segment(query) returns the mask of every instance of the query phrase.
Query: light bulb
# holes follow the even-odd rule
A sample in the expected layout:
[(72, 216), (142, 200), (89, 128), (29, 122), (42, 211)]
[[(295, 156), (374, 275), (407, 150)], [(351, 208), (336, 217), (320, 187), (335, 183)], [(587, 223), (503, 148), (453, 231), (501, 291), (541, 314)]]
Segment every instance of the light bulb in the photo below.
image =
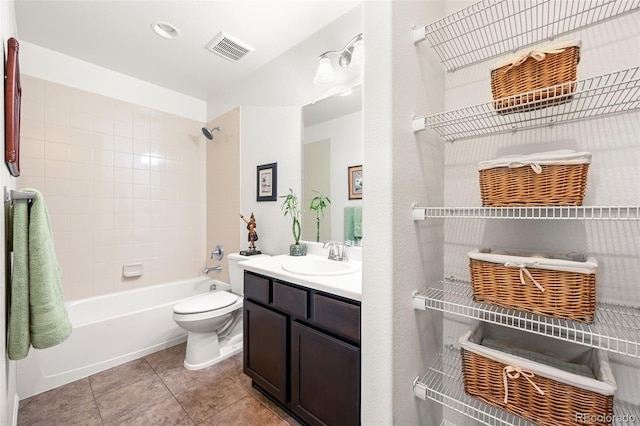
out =
[(316, 84), (321, 85), (332, 84), (335, 80), (335, 75), (333, 67), (329, 58), (324, 57), (320, 59), (317, 71), (313, 81)]

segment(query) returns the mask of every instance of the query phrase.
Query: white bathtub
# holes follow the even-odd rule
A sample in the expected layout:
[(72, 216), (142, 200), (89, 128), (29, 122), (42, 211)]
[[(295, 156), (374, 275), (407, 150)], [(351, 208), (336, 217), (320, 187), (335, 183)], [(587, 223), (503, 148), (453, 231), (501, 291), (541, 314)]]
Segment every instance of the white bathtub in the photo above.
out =
[(211, 283), (216, 283), (220, 287), (230, 288), (228, 284), (208, 278), (197, 278), (189, 280), (165, 284), (68, 302), (66, 306), (73, 329), (71, 336), (61, 344), (44, 350), (30, 349), (28, 357), (18, 362), (18, 396), (23, 399), (88, 376), (182, 342), (186, 340), (186, 331), (177, 326), (172, 318), (172, 307), (181, 300), (197, 294), (209, 291)]

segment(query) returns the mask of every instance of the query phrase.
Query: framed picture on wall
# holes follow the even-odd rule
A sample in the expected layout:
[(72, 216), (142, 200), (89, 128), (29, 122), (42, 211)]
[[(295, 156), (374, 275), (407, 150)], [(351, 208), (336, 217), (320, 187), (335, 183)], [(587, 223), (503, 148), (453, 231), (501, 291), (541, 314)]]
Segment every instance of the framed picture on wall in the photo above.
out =
[(362, 165), (348, 167), (348, 180), (349, 200), (358, 199), (362, 199), (363, 188), (363, 184)]
[(277, 197), (277, 163), (271, 163), (269, 164), (261, 165), (257, 166), (257, 201), (276, 201)]
[(21, 101), (21, 91), (20, 74), (18, 58), (19, 44), (15, 38), (10, 38), (7, 43), (7, 60), (5, 68), (5, 112), (5, 161), (12, 176), (20, 176), (20, 123)]

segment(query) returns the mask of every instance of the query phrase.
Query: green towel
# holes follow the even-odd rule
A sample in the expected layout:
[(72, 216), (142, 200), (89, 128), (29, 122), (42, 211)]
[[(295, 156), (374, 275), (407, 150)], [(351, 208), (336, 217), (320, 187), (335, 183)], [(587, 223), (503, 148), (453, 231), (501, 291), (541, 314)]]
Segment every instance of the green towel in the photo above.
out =
[[(28, 189), (24, 191), (37, 193), (29, 211), (26, 201), (18, 200), (14, 202), (14, 268), (12, 284), (12, 304), (10, 312), (9, 345), (10, 359), (21, 359), (27, 356), (30, 343), (35, 349), (45, 349), (61, 343), (70, 336), (72, 329), (63, 301), (61, 270), (56, 258), (53, 237), (46, 205), (41, 194), (37, 190)], [(29, 302), (28, 320), (25, 319), (24, 297), (27, 293)], [(17, 240), (24, 239), (25, 227), (28, 222), (28, 244), (23, 244)], [(13, 295), (14, 291), (21, 298), (15, 306)], [(21, 265), (28, 258), (28, 267)], [(27, 335), (24, 329), (26, 324), (29, 331)], [(16, 259), (20, 268), (16, 270)], [(16, 237), (16, 231), (20, 234)], [(16, 319), (12, 321), (14, 314)]]
[(353, 225), (354, 239), (362, 239), (362, 208), (360, 207), (354, 207), (353, 220)]
[(352, 241), (355, 239), (354, 234), (354, 207), (344, 207), (344, 239), (348, 241)]
[(28, 282), (29, 278), (28, 263), (28, 202), (24, 200), (16, 200), (12, 208), (13, 224), (13, 268), (8, 309), (9, 313), (8, 322), (8, 357), (12, 360), (18, 360), (26, 357), (30, 348), (29, 327), (29, 287)]

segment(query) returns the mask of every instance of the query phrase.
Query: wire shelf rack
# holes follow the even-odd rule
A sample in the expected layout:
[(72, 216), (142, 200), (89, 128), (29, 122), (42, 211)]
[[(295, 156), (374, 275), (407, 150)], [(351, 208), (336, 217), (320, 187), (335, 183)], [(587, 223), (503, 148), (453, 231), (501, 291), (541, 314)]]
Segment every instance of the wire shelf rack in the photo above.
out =
[(423, 377), (416, 377), (413, 384), (414, 396), (424, 400), (430, 399), (476, 420), (485, 425), (516, 426), (534, 426), (532, 423), (483, 402), (475, 399), (465, 393), (461, 371), (460, 357), (455, 355), (454, 350), (446, 350), (434, 363)]
[(518, 329), (612, 352), (640, 359), (640, 307), (631, 307), (597, 302), (594, 323), (588, 324), (542, 316), (487, 304), (474, 302), (470, 283), (458, 280), (446, 279), (440, 283), (441, 287), (428, 289), (414, 294), (413, 299), (414, 308), (421, 310), (431, 309)]
[[(430, 128), (447, 141), (452, 141), (492, 134), (512, 132), (522, 129), (540, 127), (565, 122), (585, 119), (610, 114), (628, 111), (640, 108), (640, 67), (631, 68), (578, 81), (565, 83), (474, 106), (432, 115), (413, 118), (412, 131), (416, 132)], [(501, 105), (507, 106), (508, 113), (498, 113)]]
[[(421, 377), (416, 377), (413, 383), (414, 396), (424, 400), (430, 399), (476, 420), (485, 425), (492, 426), (535, 426), (531, 422), (485, 403), (472, 397), (465, 393), (459, 352), (451, 348), (446, 348), (434, 363), (429, 368), (425, 375)], [(640, 421), (640, 407), (626, 402), (614, 399), (614, 416), (612, 424), (616, 426), (629, 426)]]
[(563, 206), (559, 207), (543, 206), (499, 207), (424, 207), (413, 205), (412, 212), (414, 220), (425, 220), (431, 218), (480, 219), (524, 219), (529, 220), (533, 219), (550, 220), (583, 220), (606, 221), (640, 221), (640, 206)]
[(522, 0), (518, 1), (506, 0), (483, 0), (433, 23), (429, 25), (413, 28), (414, 42), (427, 39), (447, 70), (451, 71), (521, 48), (552, 39), (561, 34), (570, 32), (640, 8), (640, 0)]

